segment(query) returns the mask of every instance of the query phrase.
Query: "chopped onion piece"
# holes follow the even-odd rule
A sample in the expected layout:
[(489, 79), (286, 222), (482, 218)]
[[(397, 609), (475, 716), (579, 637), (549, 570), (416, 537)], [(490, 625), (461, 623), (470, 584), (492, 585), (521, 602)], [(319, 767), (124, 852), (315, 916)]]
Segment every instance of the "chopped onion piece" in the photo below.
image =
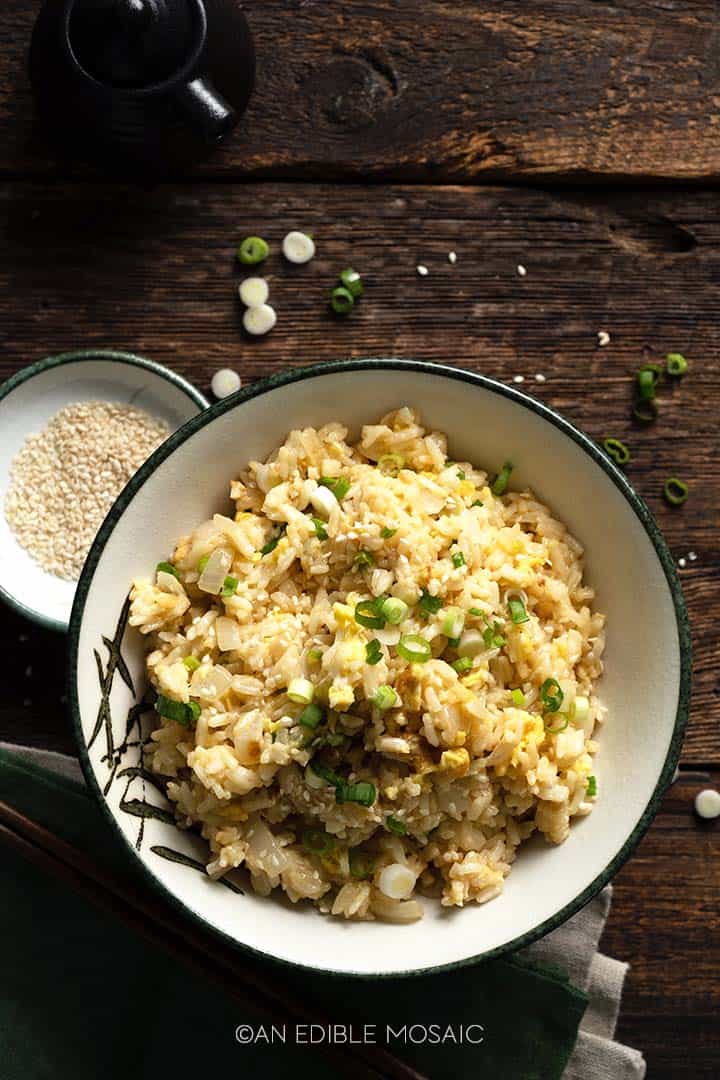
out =
[(333, 511), (338, 505), (337, 499), (327, 487), (323, 486), (319, 486), (311, 493), (310, 500), (314, 509), (325, 518), (328, 519)]
[(464, 632), (461, 636), (457, 651), (460, 657), (467, 657), (472, 658), (483, 652), (486, 648), (482, 633), (475, 629), (471, 629)]
[(204, 568), (198, 581), (198, 588), (202, 591), (216, 596), (221, 592), (225, 579), (232, 564), (232, 555), (226, 548), (216, 548), (210, 556)]
[(241, 645), (241, 636), (239, 624), (234, 618), (219, 616), (215, 622), (216, 637), (218, 647), (222, 652), (235, 650), (239, 649)]
[(382, 869), (379, 875), (377, 883), (380, 890), (387, 897), (394, 900), (406, 900), (411, 896), (416, 882), (416, 875), (409, 867), (399, 863), (394, 863)]
[(220, 698), (228, 691), (232, 682), (232, 677), (226, 669), (218, 664), (214, 666), (202, 666), (193, 674), (190, 685), (190, 692), (192, 696), (208, 699)]

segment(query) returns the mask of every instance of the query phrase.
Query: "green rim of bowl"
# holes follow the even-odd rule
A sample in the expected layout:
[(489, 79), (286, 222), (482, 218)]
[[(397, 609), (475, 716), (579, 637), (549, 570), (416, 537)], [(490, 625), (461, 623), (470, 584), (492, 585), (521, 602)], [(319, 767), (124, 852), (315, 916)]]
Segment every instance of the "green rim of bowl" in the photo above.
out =
[[(161, 365), (138, 355), (122, 351), (101, 349), (86, 349), (61, 354), (51, 357), (45, 358), (23, 368), (0, 385), (0, 403), (18, 387), (41, 373), (53, 368), (85, 361), (110, 360), (149, 370), (172, 384), (181, 391), (203, 410), (207, 409), (210, 403), (201, 392), (181, 376)], [(26, 606), (16, 597), (0, 586), (0, 599), (24, 617), (50, 630), (64, 632), (68, 631), (68, 624), (59, 620), (54, 619)]]
[[(621, 472), (589, 437), (547, 406), (512, 387), (475, 372), (429, 362), (394, 359), (369, 359), (338, 361), (304, 367), (265, 378), (214, 405), (200, 415), (189, 420), (160, 447), (136, 473), (110, 511), (92, 547), (78, 585), (70, 621), (68, 687), (74, 730), (84, 774), (104, 813), (126, 847), (137, 860), (148, 881), (177, 909), (234, 947), (280, 966), (335, 978), (349, 976), (367, 980), (412, 977), (452, 971), (524, 948), (551, 932), (580, 910), (605, 886), (631, 855), (656, 815), (662, 796), (672, 781), (681, 750), (690, 703), (692, 650), (688, 616), (673, 559), (647, 505)], [(679, 694), (674, 728), (666, 758), (653, 794), (630, 836), (602, 872), (580, 893), (556, 913), (531, 930), (499, 946), (476, 955), (427, 968), (371, 973), (314, 967), (281, 958), (241, 942), (215, 926), (163, 884), (129, 842), (107, 804), (91, 764), (82, 729), (76, 678), (80, 629), (87, 597), (99, 559), (116, 522), (149, 476), (178, 447), (213, 420), (240, 405), (277, 388), (326, 375), (367, 370), (417, 372), (464, 382), (510, 399), (537, 414), (564, 433), (598, 465), (626, 498), (643, 526), (661, 563), (674, 605), (680, 655)]]

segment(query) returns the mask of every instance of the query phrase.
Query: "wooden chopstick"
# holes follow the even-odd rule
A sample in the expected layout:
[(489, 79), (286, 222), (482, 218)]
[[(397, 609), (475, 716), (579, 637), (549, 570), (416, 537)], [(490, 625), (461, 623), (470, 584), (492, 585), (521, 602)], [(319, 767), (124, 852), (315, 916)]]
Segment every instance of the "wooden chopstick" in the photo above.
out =
[[(180, 957), (201, 974), (208, 976), (242, 1005), (261, 1013), (278, 1024), (278, 1010), (294, 1021), (323, 1025), (326, 1031), (333, 1018), (308, 1009), (284, 991), (278, 983), (255, 971), (247, 963), (240, 967), (237, 956), (232, 956), (209, 935), (204, 935), (184, 920), (180, 927), (174, 923), (174, 913), (150, 895), (129, 889), (124, 881), (99, 866), (77, 849), (0, 800), (0, 840), (35, 865), (53, 874), (96, 905), (120, 919), (147, 939)], [(352, 1043), (337, 1044), (329, 1042), (323, 1044), (323, 1051), (341, 1062), (347, 1072), (348, 1056), (363, 1064), (364, 1072), (357, 1074), (367, 1080), (374, 1076), (396, 1080), (428, 1080), (425, 1076), (380, 1045)]]

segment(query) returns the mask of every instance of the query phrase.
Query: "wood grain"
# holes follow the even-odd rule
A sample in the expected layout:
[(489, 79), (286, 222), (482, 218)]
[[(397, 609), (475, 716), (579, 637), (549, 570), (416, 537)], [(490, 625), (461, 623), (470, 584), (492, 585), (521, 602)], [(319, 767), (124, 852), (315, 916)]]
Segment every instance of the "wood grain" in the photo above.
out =
[[(377, 177), (424, 182), (523, 179), (554, 181), (663, 178), (715, 181), (720, 174), (720, 74), (717, 9), (712, 0), (689, 0), (679, 5), (660, 0), (494, 0), (478, 3), (473, 0), (365, 0), (348, 5), (310, 0), (246, 0), (244, 6), (255, 35), (258, 54), (257, 92), (237, 134), (202, 170), (206, 175), (342, 179)], [(33, 128), (25, 55), (38, 5), (24, 0), (5, 0), (0, 31), (0, 173), (54, 172), (55, 166)]]
[[(610, 433), (626, 440), (634, 455), (627, 472), (656, 515), (674, 555), (698, 554), (681, 573), (694, 631), (695, 681), (692, 717), (683, 755), (686, 763), (720, 763), (720, 682), (718, 678), (720, 562), (717, 539), (720, 465), (717, 412), (720, 401), (720, 346), (717, 335), (720, 264), (720, 210), (711, 194), (596, 196), (592, 194), (555, 195), (518, 188), (339, 187), (306, 185), (166, 186), (150, 192), (90, 185), (0, 186), (4, 223), (0, 261), (0, 377), (44, 355), (89, 345), (131, 348), (172, 366), (206, 390), (214, 369), (229, 365), (251, 380), (289, 365), (348, 356), (396, 355), (456, 363), (508, 381), (522, 374), (525, 390), (561, 411), (598, 440)], [(32, 702), (33, 741), (67, 745), (59, 703), (63, 664), (59, 638), (50, 649), (52, 673), (40, 680), (34, 673), (12, 680), (0, 705), (0, 726), (16, 734), (22, 729), (25, 701)], [(250, 340), (241, 331), (234, 247), (249, 232), (267, 236), (275, 252), (265, 266), (280, 322), (266, 339)], [(661, 357), (671, 349), (687, 354), (692, 368), (682, 384), (662, 386), (660, 419), (645, 430), (629, 417), (634, 370), (644, 359)], [(326, 300), (339, 269), (350, 263), (366, 274), (366, 297), (346, 322), (332, 317)], [(53, 639), (1, 612), (0, 626), (7, 630), (15, 671), (31, 668), (37, 642)], [(306, 267), (290, 267), (277, 254), (279, 239), (293, 225), (314, 232), (319, 256)], [(692, 494), (683, 509), (670, 509), (661, 498), (662, 482), (673, 473), (688, 479)], [(611, 345), (599, 349), (596, 334), (602, 328), (611, 334)], [(420, 260), (430, 268), (426, 279), (415, 273)], [(455, 267), (446, 258), (451, 249), (459, 255)]]

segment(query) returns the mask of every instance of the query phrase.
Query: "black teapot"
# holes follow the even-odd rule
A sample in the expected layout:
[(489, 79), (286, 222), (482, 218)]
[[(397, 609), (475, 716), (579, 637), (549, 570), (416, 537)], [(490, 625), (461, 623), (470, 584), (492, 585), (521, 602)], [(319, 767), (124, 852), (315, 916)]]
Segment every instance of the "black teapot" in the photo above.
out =
[(48, 135), (62, 155), (91, 161), (116, 173), (161, 174), (201, 159), (230, 133), (247, 105), (254, 84), (255, 52), (247, 21), (235, 0), (47, 0), (36, 22), (30, 52), (30, 74), (37, 113)]

